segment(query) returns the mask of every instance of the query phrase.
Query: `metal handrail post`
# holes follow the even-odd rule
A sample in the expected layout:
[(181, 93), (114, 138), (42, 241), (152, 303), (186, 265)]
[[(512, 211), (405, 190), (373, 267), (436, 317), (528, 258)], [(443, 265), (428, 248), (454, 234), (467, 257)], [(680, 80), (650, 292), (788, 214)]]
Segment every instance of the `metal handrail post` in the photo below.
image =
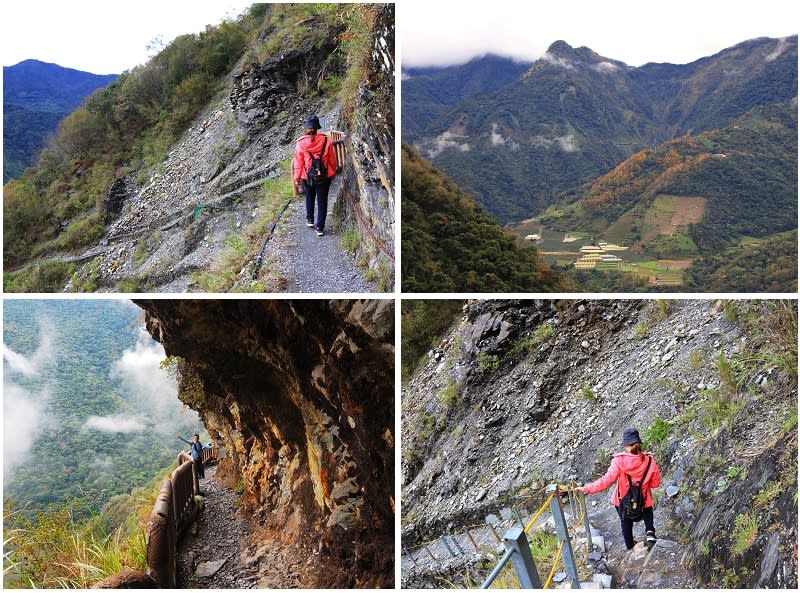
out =
[(499, 573), (514, 553), (514, 549), (507, 549), (506, 552), (481, 586), (480, 589), (488, 589)]
[(464, 554), (464, 550), (463, 549), (460, 545), (456, 537), (454, 536), (450, 536), (450, 538), (455, 547), (458, 551), (460, 556)]
[(414, 553), (403, 550), (403, 553), (410, 558), (414, 566), (416, 567), (417, 565), (416, 561), (413, 556), (413, 554)]
[(554, 520), (557, 533), (560, 540), (564, 542), (563, 551), (563, 556), (566, 572), (571, 581), (571, 587), (574, 589), (580, 589), (581, 587), (574, 554), (572, 548), (565, 516), (564, 511), (563, 503), (560, 497), (558, 485), (552, 484), (547, 487), (547, 493), (554, 492), (551, 502), (551, 510)]
[(519, 513), (518, 509), (514, 508), (513, 507), (512, 511), (517, 520), (520, 524), (524, 531), (525, 525), (525, 523)]
[(511, 560), (520, 581), (521, 588), (528, 589), (541, 589), (542, 586), (524, 529), (516, 527), (512, 527), (503, 535), (503, 542), (508, 549), (512, 549), (515, 553), (511, 556)]
[(576, 523), (578, 518), (576, 513), (577, 507), (575, 501), (573, 492), (570, 490), (567, 492), (568, 496), (569, 506), (573, 524)]
[(577, 496), (583, 517), (583, 522), (587, 540), (587, 550), (589, 554), (593, 551), (593, 543), (590, 524), (586, 504), (586, 494), (578, 490)]
[(480, 551), (479, 550), (478, 546), (473, 537), (469, 529), (470, 528), (466, 528), (466, 533), (476, 551)]

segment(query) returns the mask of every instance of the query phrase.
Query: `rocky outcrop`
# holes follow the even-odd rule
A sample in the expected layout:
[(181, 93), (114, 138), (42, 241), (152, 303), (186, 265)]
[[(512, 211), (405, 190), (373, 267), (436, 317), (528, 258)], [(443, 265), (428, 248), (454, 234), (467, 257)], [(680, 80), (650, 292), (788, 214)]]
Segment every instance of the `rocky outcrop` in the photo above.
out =
[[(797, 532), (796, 508), (790, 501), (796, 489), (796, 361), (791, 348), (796, 339), (796, 304), (780, 310), (762, 302), (739, 304), (705, 301), (521, 301), (507, 300), (466, 303), (462, 320), (429, 354), (424, 368), (406, 386), (402, 400), (402, 542), (407, 549), (482, 522), (488, 513), (496, 513), (520, 492), (535, 492), (548, 483), (592, 480), (607, 470), (610, 453), (618, 450), (623, 429), (636, 425), (656, 452), (663, 477), (655, 512), (658, 533), (682, 546), (674, 559), (674, 583), (686, 578), (691, 586), (708, 585), (708, 575), (717, 575), (732, 586), (795, 587), (798, 579), (792, 551)], [(611, 517), (612, 535), (619, 537), (617, 521)], [(784, 355), (793, 360), (787, 367), (777, 363)], [(606, 505), (606, 494), (597, 496), (597, 505)]]
[(394, 4), (378, 6), (373, 20), (371, 52), (365, 65), (366, 77), (359, 87), (355, 102), (349, 150), (350, 157), (343, 171), (343, 184), (334, 213), (358, 230), (362, 240), (356, 254), (357, 259), (366, 258), (371, 269), (378, 270), (383, 289), (389, 291), (394, 287), (394, 241), (395, 208), (394, 151), (395, 139), (394, 118)]
[(105, 223), (109, 224), (115, 217), (121, 213), (125, 202), (128, 196), (128, 188), (125, 178), (118, 178), (112, 185), (103, 201), (103, 208), (105, 219)]
[(393, 586), (394, 369), (394, 301), (162, 301), (138, 302), (147, 312), (147, 328), (171, 356), (179, 356), (180, 398), (199, 413), (208, 431), (224, 451), (216, 476), (230, 487), (242, 485), (242, 501), (254, 520), (254, 538), (271, 545), (292, 548), (308, 561), (303, 587)]
[[(268, 125), (271, 118), (279, 114), (284, 114), (291, 110), (292, 105), (303, 101), (298, 89), (302, 86), (312, 89), (317, 89), (321, 81), (327, 76), (340, 75), (343, 67), (341, 60), (331, 59), (336, 48), (337, 37), (343, 30), (343, 26), (326, 31), (321, 44), (315, 44), (309, 39), (300, 47), (293, 48), (269, 58), (263, 63), (246, 63), (234, 77), (229, 99), (239, 124), (247, 128)], [(314, 29), (324, 26), (310, 19), (305, 25), (309, 35), (313, 35)]]
[[(125, 194), (113, 191), (106, 209), (107, 229), (100, 242), (81, 253), (63, 258), (81, 265), (65, 290), (108, 290), (180, 292), (195, 290), (198, 276), (213, 269), (228, 246), (259, 242), (252, 237), (265, 207), (259, 187), (265, 179), (289, 178), (289, 163), (306, 117), (313, 112), (326, 119), (330, 128), (347, 132), (348, 149), (342, 176), (344, 190), (330, 199), (341, 218), (357, 219), (364, 252), (356, 254), (364, 269), (371, 267), (383, 290), (393, 289), (394, 190), (393, 185), (394, 104), (393, 71), (394, 42), (393, 5), (364, 9), (375, 12), (373, 35), (375, 45), (359, 90), (354, 127), (344, 121), (341, 104), (325, 93), (347, 72), (346, 53), (340, 48), (347, 25), (324, 14), (295, 23), (297, 35), (279, 37), (275, 31), (265, 31), (227, 78), (228, 96), (211, 101), (171, 149), (162, 163), (130, 175)], [(286, 283), (263, 272), (258, 289), (251, 286), (254, 257), (234, 271), (236, 289), (280, 291)], [(265, 44), (276, 45), (276, 50), (264, 51)], [(269, 54), (259, 61), (259, 52)]]

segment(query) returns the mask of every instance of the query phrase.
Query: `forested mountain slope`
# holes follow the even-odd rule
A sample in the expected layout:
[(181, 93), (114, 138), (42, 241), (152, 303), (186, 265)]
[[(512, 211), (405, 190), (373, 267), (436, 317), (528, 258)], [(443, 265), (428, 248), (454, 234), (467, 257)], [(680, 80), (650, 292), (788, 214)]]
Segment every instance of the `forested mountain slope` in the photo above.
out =
[(407, 144), (403, 144), (402, 151), (403, 231), (402, 288), (404, 292), (499, 292), (536, 291), (549, 292), (570, 290), (571, 284), (541, 261), (534, 247), (522, 245), (519, 239), (501, 229), (469, 196), (464, 193), (445, 175), (438, 171)]
[(12, 177), (18, 177), (30, 165), (35, 154), (44, 147), (49, 135), (57, 129), (58, 122), (81, 104), (84, 99), (97, 89), (105, 86), (117, 78), (116, 74), (101, 75), (88, 73), (35, 60), (26, 60), (15, 65), (3, 67), (3, 185)]
[(440, 115), (469, 96), (492, 91), (512, 82), (530, 67), (530, 63), (516, 61), (499, 56), (489, 54), (475, 59), (463, 65), (448, 67), (404, 68), (403, 73), (402, 120), (402, 134), (405, 142), (414, 142), (418, 134), (423, 133), (429, 124), (436, 120)]
[(66, 300), (5, 300), (3, 304), (4, 412), (4, 499), (31, 513), (44, 510), (49, 504), (63, 505), (77, 501), (86, 510), (97, 513), (115, 495), (126, 494), (156, 478), (160, 470), (172, 463), (182, 445), (175, 440), (175, 433), (196, 433), (200, 427), (196, 413), (185, 409), (177, 399), (177, 383), (158, 365), (164, 357), (162, 348), (145, 333), (138, 308), (123, 301)]
[[(558, 198), (558, 202), (543, 213), (540, 220), (551, 228), (583, 232), (611, 243), (628, 246), (646, 256), (659, 259), (694, 258), (690, 271), (692, 287), (700, 290), (765, 291), (789, 292), (796, 290), (797, 246), (790, 239), (797, 234), (797, 102), (793, 100), (755, 108), (723, 128), (675, 139), (652, 149), (636, 153), (606, 174)], [(757, 281), (747, 273), (737, 274), (728, 263), (739, 258), (738, 269), (772, 270)], [(745, 259), (757, 250), (768, 256), (765, 265), (743, 266)], [(727, 283), (709, 276), (721, 265), (729, 270)]]
[(409, 122), (415, 146), (441, 170), (457, 178), (460, 186), (474, 195), (479, 204), (502, 223), (529, 218), (553, 203), (555, 196), (606, 173), (633, 153), (654, 148), (666, 141), (727, 126), (756, 107), (789, 101), (797, 97), (797, 36), (779, 39), (760, 38), (741, 43), (717, 54), (686, 65), (650, 64), (637, 68), (599, 55), (587, 47), (575, 48), (559, 40), (518, 79), (495, 90), (469, 95), (449, 110), (429, 109), (435, 89), (420, 87), (418, 99), (412, 86), (403, 94), (404, 108), (410, 104), (409, 115), (422, 111), (437, 119), (416, 118), (426, 127), (420, 132), (414, 122)]

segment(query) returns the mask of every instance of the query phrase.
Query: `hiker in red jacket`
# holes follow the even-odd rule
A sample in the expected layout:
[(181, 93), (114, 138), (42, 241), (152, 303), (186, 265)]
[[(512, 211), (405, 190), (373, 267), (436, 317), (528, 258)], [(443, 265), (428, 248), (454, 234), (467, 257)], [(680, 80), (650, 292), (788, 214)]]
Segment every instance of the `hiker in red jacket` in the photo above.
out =
[(610, 500), (616, 508), (620, 518), (623, 537), (628, 551), (634, 547), (633, 528), (634, 521), (623, 517), (620, 503), (629, 489), (628, 475), (634, 483), (640, 483), (645, 502), (642, 518), (645, 524), (647, 545), (652, 545), (656, 540), (654, 527), (652, 489), (660, 486), (661, 478), (660, 470), (651, 453), (643, 451), (638, 431), (632, 427), (624, 430), (622, 443), (626, 451), (614, 454), (610, 467), (603, 477), (576, 489), (588, 494), (596, 493), (605, 490), (614, 483), (616, 484)]
[[(307, 226), (314, 227), (318, 236), (323, 236), (324, 232), (327, 210), (327, 201), (331, 181), (335, 175), (337, 166), (335, 152), (332, 144), (326, 136), (317, 132), (321, 128), (318, 116), (312, 115), (305, 120), (305, 134), (297, 141), (292, 165), (294, 186), (305, 194), (306, 216)], [(320, 179), (309, 179), (309, 171), (316, 162), (322, 164)], [(317, 209), (315, 222), (314, 215), (315, 200)]]

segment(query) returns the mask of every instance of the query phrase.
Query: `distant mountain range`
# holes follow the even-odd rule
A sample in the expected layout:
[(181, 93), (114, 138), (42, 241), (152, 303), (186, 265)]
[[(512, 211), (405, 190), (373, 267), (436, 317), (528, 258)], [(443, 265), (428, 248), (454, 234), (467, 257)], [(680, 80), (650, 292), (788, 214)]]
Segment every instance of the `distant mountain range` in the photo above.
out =
[(79, 106), (85, 98), (97, 89), (105, 86), (117, 78), (117, 74), (103, 75), (93, 74), (35, 60), (26, 60), (13, 66), (3, 67), (3, 112), (4, 116), (3, 139), (3, 181), (4, 185), (10, 178), (19, 176), (31, 164), (31, 159), (44, 145), (49, 135), (56, 130), (59, 121)]
[[(797, 35), (783, 39), (753, 39), (687, 65), (649, 64), (636, 68), (557, 40), (540, 60), (526, 66), (490, 55), (463, 65), (403, 72), (403, 138), (472, 197), (496, 220), (524, 236), (534, 216), (550, 230), (574, 233), (588, 240), (624, 246), (643, 261), (679, 259), (686, 270), (682, 288), (701, 291), (795, 291), (797, 286)], [(571, 269), (563, 268), (589, 290), (624, 286), (603, 279), (599, 285), (587, 284)], [(408, 230), (404, 222), (404, 250)]]
[(412, 142), (421, 153), (473, 195), (485, 209), (502, 223), (532, 217), (553, 203), (556, 195), (570, 190), (605, 173), (639, 150), (652, 148), (671, 139), (723, 127), (755, 107), (797, 99), (797, 36), (780, 39), (759, 38), (739, 44), (714, 55), (685, 65), (647, 64), (638, 68), (601, 56), (586, 47), (574, 48), (563, 41), (553, 43), (546, 54), (515, 77), (522, 65), (491, 55), (460, 66), (406, 72), (402, 96), (404, 140)]

